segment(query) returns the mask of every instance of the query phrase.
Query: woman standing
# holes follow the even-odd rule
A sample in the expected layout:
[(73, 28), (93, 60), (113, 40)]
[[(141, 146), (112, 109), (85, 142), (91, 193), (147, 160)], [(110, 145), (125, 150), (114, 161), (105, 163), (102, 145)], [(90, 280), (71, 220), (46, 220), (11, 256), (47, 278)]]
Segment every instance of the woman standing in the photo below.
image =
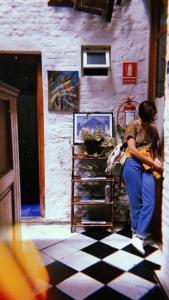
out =
[(159, 135), (157, 129), (153, 123), (155, 119), (157, 111), (154, 103), (149, 101), (143, 101), (139, 106), (139, 119), (129, 123), (126, 129), (124, 141), (127, 143), (126, 160), (123, 170), (123, 177), (126, 185), (130, 203), (131, 223), (133, 235), (132, 242), (133, 246), (143, 255), (145, 254), (144, 245), (144, 240), (146, 239), (149, 226), (151, 222), (155, 204), (155, 176), (158, 178), (163, 171), (162, 165), (158, 159), (158, 153)]

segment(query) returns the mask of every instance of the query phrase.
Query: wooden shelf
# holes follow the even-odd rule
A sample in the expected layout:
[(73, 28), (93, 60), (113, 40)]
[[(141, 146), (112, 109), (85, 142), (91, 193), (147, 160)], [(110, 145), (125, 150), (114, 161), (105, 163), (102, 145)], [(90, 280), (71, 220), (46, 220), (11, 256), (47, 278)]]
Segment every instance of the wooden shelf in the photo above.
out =
[(81, 200), (79, 201), (73, 201), (73, 205), (113, 205), (113, 202), (107, 202), (104, 200), (87, 200), (85, 201)]
[[(106, 177), (104, 172), (107, 158), (108, 157), (102, 156), (85, 155), (83, 152), (76, 152), (78, 148), (74, 145), (72, 149), (72, 186), (71, 209), (71, 231), (78, 227), (98, 227), (109, 228), (113, 231), (113, 205), (114, 185), (115, 181), (114, 177)], [(87, 212), (92, 210), (91, 220), (85, 219), (87, 220), (79, 219), (78, 216), (78, 210), (81, 210), (83, 206), (86, 207)], [(106, 201), (105, 196), (105, 191), (106, 183), (108, 183), (110, 187), (110, 201)], [(92, 173), (90, 173), (90, 167), (93, 173), (92, 165), (96, 166), (94, 171), (97, 176), (92, 176)], [(105, 219), (110, 221), (104, 221), (98, 220), (103, 218), (103, 213), (105, 213)], [(89, 165), (89, 170), (85, 168), (86, 163), (88, 167)], [(94, 221), (92, 219), (98, 219)]]
[(92, 223), (84, 224), (80, 222), (79, 223), (73, 224), (71, 225), (74, 227), (108, 227), (112, 229), (113, 227), (112, 222), (107, 222), (104, 224), (95, 223), (95, 224)]
[(97, 182), (95, 181), (100, 182), (114, 182), (114, 178), (98, 177), (86, 177), (74, 176), (74, 177), (73, 181), (76, 182), (95, 182), (93, 181)]
[(105, 160), (109, 159), (105, 156), (101, 156), (97, 155), (99, 156), (90, 155), (86, 154), (86, 155), (83, 153), (77, 153), (79, 154), (74, 154), (73, 158), (75, 159), (86, 160), (91, 160), (89, 159), (94, 160), (95, 158), (95, 160), (99, 159), (100, 160)]

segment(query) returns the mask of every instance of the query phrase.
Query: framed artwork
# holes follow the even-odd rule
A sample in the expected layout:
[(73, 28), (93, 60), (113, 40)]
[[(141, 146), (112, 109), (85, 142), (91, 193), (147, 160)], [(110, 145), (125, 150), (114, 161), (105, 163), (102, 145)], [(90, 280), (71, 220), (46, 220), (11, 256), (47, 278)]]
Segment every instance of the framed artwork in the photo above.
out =
[(48, 71), (48, 106), (49, 110), (56, 111), (78, 111), (79, 105), (79, 72), (77, 71)]
[(74, 123), (73, 129), (74, 127), (73, 136), (73, 140), (74, 144), (78, 144), (82, 143), (81, 134), (82, 129), (85, 128), (92, 130), (97, 130), (95, 129), (101, 128), (104, 132), (112, 137), (113, 135), (113, 114), (111, 113), (74, 113), (74, 117), (73, 121)]

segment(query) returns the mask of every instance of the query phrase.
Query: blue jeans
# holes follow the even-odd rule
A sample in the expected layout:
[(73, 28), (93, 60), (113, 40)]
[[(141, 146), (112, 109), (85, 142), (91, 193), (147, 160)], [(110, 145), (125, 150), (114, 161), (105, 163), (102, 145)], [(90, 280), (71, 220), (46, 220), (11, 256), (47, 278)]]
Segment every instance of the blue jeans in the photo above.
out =
[(145, 171), (141, 163), (137, 159), (133, 158), (128, 158), (125, 163), (123, 170), (123, 177), (127, 190), (129, 198), (130, 204), (131, 224), (133, 232), (134, 232), (140, 237), (144, 239), (146, 237), (149, 226), (151, 222), (155, 204), (155, 182), (154, 177), (150, 171)]

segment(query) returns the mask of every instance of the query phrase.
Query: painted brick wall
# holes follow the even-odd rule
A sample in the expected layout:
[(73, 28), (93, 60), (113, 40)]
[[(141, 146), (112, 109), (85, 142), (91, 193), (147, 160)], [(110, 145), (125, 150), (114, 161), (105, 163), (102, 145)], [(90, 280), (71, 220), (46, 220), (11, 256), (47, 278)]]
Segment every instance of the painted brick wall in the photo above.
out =
[[(57, 113), (48, 111), (48, 91), (47, 70), (75, 70), (79, 71), (80, 79), (80, 111), (94, 111), (109, 112), (113, 110), (115, 116), (119, 105), (129, 94), (135, 96), (138, 102), (147, 99), (148, 64), (149, 44), (149, 17), (147, 5), (150, 1), (137, 0), (133, 0), (126, 6), (121, 7), (115, 6), (111, 23), (106, 23), (101, 17), (76, 11), (71, 8), (65, 8), (47, 7), (47, 0), (0, 0), (0, 51), (14, 51), (33, 52), (37, 51), (41, 52), (42, 58), (44, 108), (45, 134), (45, 169), (46, 189), (45, 193), (46, 209), (46, 218), (59, 221), (66, 221), (70, 219), (71, 175), (71, 148), (73, 128), (73, 118), (72, 113)], [(81, 77), (81, 46), (86, 44), (111, 45), (111, 75), (108, 77)], [(130, 60), (138, 62), (138, 81), (137, 85), (122, 85), (122, 62)]]

